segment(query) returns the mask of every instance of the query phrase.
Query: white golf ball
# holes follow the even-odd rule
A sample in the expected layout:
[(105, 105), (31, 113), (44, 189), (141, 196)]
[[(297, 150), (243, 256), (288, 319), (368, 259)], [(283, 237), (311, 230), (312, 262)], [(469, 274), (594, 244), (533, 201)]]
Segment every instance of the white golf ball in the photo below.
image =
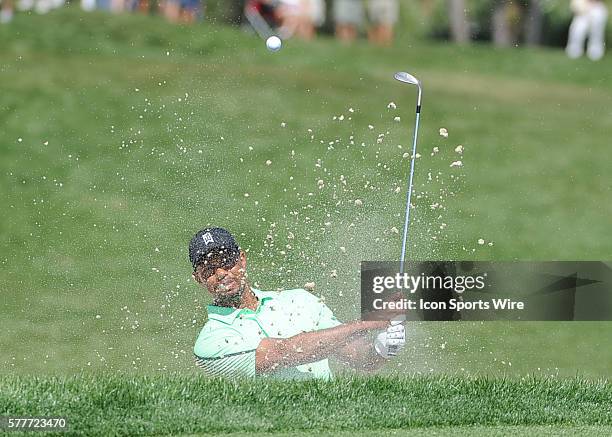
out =
[(281, 39), (277, 36), (270, 36), (266, 41), (266, 45), (269, 51), (275, 52), (281, 49), (282, 45), (282, 43)]

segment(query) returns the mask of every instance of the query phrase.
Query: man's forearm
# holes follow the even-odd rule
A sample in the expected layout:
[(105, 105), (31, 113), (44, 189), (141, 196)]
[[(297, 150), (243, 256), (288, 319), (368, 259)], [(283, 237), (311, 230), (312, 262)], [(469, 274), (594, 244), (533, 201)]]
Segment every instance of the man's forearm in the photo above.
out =
[(256, 372), (264, 373), (280, 369), (318, 361), (327, 358), (345, 346), (356, 337), (372, 329), (384, 329), (388, 322), (382, 321), (374, 322), (357, 321), (332, 328), (299, 334), (286, 339), (270, 338), (263, 339), (256, 351)]
[(354, 337), (344, 346), (334, 353), (334, 357), (338, 359), (342, 363), (356, 370), (365, 371), (372, 371), (378, 369), (384, 364), (386, 360), (376, 352), (373, 344), (373, 340), (370, 335), (359, 335), (358, 337)]

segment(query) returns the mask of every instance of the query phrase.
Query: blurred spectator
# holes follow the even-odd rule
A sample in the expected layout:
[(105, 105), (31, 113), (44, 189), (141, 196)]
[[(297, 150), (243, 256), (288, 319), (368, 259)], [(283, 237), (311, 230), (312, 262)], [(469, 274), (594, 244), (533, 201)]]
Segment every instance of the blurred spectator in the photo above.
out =
[(93, 11), (96, 7), (96, 0), (81, 0), (81, 8), (85, 11)]
[(195, 23), (201, 10), (201, 0), (181, 0), (181, 5), (180, 22), (184, 24), (191, 24)]
[(174, 23), (178, 23), (180, 19), (181, 5), (181, 0), (166, 0), (159, 5), (162, 9), (164, 17), (170, 22)]
[(324, 0), (278, 0), (278, 15), (281, 21), (281, 26), (279, 32), (281, 36), (286, 37), (294, 35), (300, 38), (308, 40), (315, 36), (315, 27), (321, 26), (325, 20), (325, 4)]
[(161, 6), (163, 11), (163, 14), (167, 20), (173, 23), (191, 24), (195, 22), (201, 10), (201, 0), (165, 0)]
[(126, 1), (124, 0), (110, 0), (110, 10), (115, 13), (119, 13), (123, 12), (126, 8)]
[(86, 11), (92, 11), (96, 9), (111, 11), (115, 13), (119, 13), (127, 11), (141, 12), (142, 13), (149, 14), (150, 6), (149, 0), (80, 0), (81, 8)]
[(52, 10), (60, 7), (64, 5), (64, 0), (20, 0), (17, 4), (17, 9), (24, 11), (33, 10), (37, 13), (41, 14), (45, 14)]
[(399, 17), (399, 5), (398, 0), (369, 0), (368, 5), (368, 9), (371, 25), (368, 34), (370, 41), (379, 45), (387, 46), (392, 44), (394, 36), (394, 29)]
[[(394, 36), (394, 27), (398, 20), (399, 16), (399, 5), (398, 0), (367, 0), (367, 10), (369, 22), (368, 33), (369, 41), (375, 44), (386, 46), (392, 43)], [(335, 0), (333, 10), (336, 27), (336, 37), (342, 41), (349, 42), (353, 41), (358, 37), (359, 28), (363, 25), (364, 19), (364, 4), (363, 0)]]
[(335, 25), (335, 32), (338, 39), (345, 42), (353, 42), (357, 37), (359, 28), (363, 22), (363, 6), (360, 0), (335, 0), (333, 4), (333, 13)]
[(310, 11), (312, 21), (315, 27), (319, 27), (323, 26), (326, 20), (326, 16), (327, 6), (325, 0), (310, 0), (311, 6), (311, 13)]
[(111, 9), (111, 0), (96, 0), (95, 3), (95, 8), (98, 9), (106, 11), (110, 11)]
[(14, 10), (12, 0), (3, 0), (1, 1), (0, 10), (0, 24), (3, 24), (8, 23), (12, 20), (14, 12)]
[(249, 0), (245, 3), (244, 12), (245, 17), (260, 36), (266, 37), (272, 34), (278, 34), (281, 38), (285, 39), (295, 35), (303, 39), (312, 39), (315, 35), (315, 28), (321, 26), (325, 20), (325, 0)]
[(137, 12), (144, 14), (148, 14), (150, 11), (150, 4), (149, 0), (128, 0), (132, 3), (130, 3), (130, 8), (128, 8), (132, 11)]
[(567, 55), (571, 58), (577, 58), (583, 55), (584, 51), (585, 41), (588, 36), (587, 55), (591, 60), (598, 60), (603, 57), (605, 50), (605, 31), (608, 15), (608, 11), (602, 0), (572, 0), (571, 5), (574, 17), (570, 26), (566, 51)]

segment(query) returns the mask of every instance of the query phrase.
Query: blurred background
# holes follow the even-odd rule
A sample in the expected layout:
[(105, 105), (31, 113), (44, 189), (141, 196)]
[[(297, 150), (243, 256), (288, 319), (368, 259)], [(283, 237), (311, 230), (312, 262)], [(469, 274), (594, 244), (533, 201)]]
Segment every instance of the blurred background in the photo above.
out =
[[(605, 52), (607, 1), (379, 0), (253, 2), (212, 0), (120, 1), (0, 0), (0, 321), (0, 373), (145, 372), (196, 372), (192, 354), (193, 343), (206, 318), (207, 293), (192, 281), (186, 246), (193, 233), (208, 225), (224, 226), (235, 234), (248, 254), (250, 278), (261, 289), (297, 288), (314, 281), (316, 291), (343, 321), (358, 317), (360, 261), (399, 259), (416, 91), (393, 81), (394, 72), (405, 69), (421, 79), (425, 90), (408, 259), (541, 260), (611, 260), (612, 174), (609, 133), (612, 129), (612, 59)], [(409, 325), (410, 343), (404, 354), (390, 364), (385, 372), (523, 376), (530, 375), (609, 377), (612, 370), (611, 323), (489, 323), (418, 323)], [(268, 52), (263, 40), (272, 33), (285, 38), (281, 51)]]
[[(205, 22), (238, 26), (252, 26), (262, 18), (272, 28), (284, 26), (290, 33), (307, 39), (315, 36), (336, 34), (339, 38), (351, 38), (350, 26), (364, 31), (366, 22), (371, 41), (390, 44), (392, 39), (376, 33), (382, 27), (401, 38), (411, 37), (453, 41), (459, 43), (474, 41), (490, 42), (499, 47), (506, 47), (523, 45), (560, 47), (566, 45), (569, 27), (575, 15), (591, 16), (590, 24), (602, 26), (597, 21), (606, 21), (610, 0), (159, 0), (87, 0), (67, 2), (63, 0), (1, 0), (1, 23), (9, 23), (15, 14), (34, 12), (41, 15), (66, 6), (78, 6), (85, 11), (105, 11), (116, 14), (134, 13), (144, 15), (158, 15), (173, 23), (186, 24)], [(612, 30), (604, 25), (604, 31), (609, 37)]]

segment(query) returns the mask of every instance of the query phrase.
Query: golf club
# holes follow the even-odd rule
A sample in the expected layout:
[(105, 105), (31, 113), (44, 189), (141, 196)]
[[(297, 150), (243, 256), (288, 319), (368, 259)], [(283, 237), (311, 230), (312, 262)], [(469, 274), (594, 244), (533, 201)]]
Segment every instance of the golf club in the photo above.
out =
[(418, 130), (420, 117), (422, 94), (422, 89), (420, 81), (417, 78), (410, 74), (405, 72), (399, 72), (394, 75), (396, 80), (407, 84), (416, 85), (418, 88), (418, 94), (416, 110), (415, 128), (414, 131), (412, 152), (406, 205), (405, 220), (403, 234), (402, 248), (400, 260), (400, 274), (404, 274), (404, 268), (406, 248), (407, 238), (410, 221), (410, 209), (413, 179), (416, 155)]
[[(282, 27), (278, 28), (275, 26), (270, 24), (268, 20), (262, 14), (262, 12), (259, 7), (261, 2), (250, 0), (246, 2), (244, 9), (244, 15), (248, 22), (259, 37), (265, 42), (271, 36), (277, 35), (283, 40), (291, 37), (293, 33)], [(274, 0), (266, 3), (269, 7), (278, 7), (280, 3), (278, 0)]]

